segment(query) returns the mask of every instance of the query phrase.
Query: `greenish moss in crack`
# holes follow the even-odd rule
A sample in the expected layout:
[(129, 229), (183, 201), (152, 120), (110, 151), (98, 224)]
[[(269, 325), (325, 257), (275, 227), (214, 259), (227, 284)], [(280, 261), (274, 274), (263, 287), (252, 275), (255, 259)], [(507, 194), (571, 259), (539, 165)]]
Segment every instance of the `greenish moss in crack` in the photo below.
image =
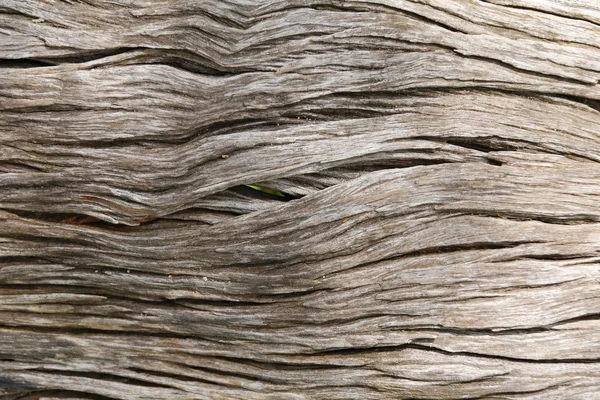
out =
[(248, 185), (243, 185), (250, 188), (254, 190), (260, 191), (265, 193), (281, 197), (287, 197), (286, 195), (276, 190), (271, 189), (263, 187), (257, 185), (253, 185), (247, 184)]

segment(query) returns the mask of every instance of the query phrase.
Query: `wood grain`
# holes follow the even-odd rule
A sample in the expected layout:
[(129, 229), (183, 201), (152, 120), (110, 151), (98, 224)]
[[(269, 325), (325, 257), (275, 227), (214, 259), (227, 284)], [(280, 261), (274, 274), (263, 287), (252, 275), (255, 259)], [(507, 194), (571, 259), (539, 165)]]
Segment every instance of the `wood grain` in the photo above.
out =
[(600, 8), (595, 2), (558, 0), (194, 1), (0, 0), (0, 400), (69, 399), (594, 399), (600, 394)]

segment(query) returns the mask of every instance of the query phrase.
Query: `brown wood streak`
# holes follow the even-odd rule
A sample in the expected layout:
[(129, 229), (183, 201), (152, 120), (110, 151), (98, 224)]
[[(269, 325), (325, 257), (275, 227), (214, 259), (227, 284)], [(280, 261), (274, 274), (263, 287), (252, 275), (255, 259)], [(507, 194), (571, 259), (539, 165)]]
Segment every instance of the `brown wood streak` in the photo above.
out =
[(0, 399), (594, 399), (600, 392), (600, 8), (596, 2), (498, 0), (254, 1), (21, 1), (0, 3)]

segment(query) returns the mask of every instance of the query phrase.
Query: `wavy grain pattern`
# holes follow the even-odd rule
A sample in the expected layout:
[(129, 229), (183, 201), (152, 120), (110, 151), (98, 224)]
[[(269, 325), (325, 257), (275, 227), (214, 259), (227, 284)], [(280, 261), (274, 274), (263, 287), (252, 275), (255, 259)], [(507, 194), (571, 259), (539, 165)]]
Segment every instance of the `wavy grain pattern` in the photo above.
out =
[(0, 0), (0, 400), (109, 399), (594, 399), (600, 392), (600, 6), (596, 2), (557, 0), (387, 0), (363, 1), (299, 0), (256, 1)]

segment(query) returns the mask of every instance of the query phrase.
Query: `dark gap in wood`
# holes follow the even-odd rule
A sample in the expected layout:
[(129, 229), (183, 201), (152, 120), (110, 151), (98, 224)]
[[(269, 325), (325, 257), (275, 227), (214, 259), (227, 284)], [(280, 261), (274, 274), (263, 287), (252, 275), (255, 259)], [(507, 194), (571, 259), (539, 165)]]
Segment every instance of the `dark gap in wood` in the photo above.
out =
[(37, 386), (26, 381), (20, 377), (16, 377), (14, 378), (9, 375), (7, 370), (7, 375), (2, 376), (4, 371), (0, 371), (0, 394), (2, 393), (21, 392), (35, 390)]
[(416, 344), (407, 344), (405, 348), (408, 348), (425, 351), (433, 352), (450, 356), (464, 356), (468, 357), (507, 361), (512, 362), (534, 364), (594, 364), (600, 362), (600, 358), (592, 358), (588, 359), (576, 358), (548, 359), (526, 358), (522, 358), (488, 354), (463, 351), (454, 352), (441, 349), (437, 347), (428, 346)]
[(173, 386), (167, 386), (144, 380), (136, 378), (126, 377), (100, 372), (83, 371), (63, 370), (48, 368), (33, 368), (27, 370), (33, 372), (37, 372), (59, 376), (78, 377), (98, 380), (106, 382), (114, 382), (147, 387), (166, 388), (170, 388)]
[[(91, 287), (92, 291), (86, 290), (74, 291), (71, 289), (81, 287), (79, 286), (57, 285), (48, 285), (55, 289), (51, 293), (91, 295), (103, 296), (107, 299), (101, 304), (127, 304), (131, 306), (133, 311), (136, 311), (136, 305), (140, 312), (144, 310), (148, 307), (161, 308), (175, 311), (187, 308), (199, 308), (204, 306), (230, 308), (237, 307), (257, 307), (274, 303), (274, 301), (252, 301), (246, 300), (242, 301), (228, 300), (212, 300), (192, 298), (184, 298), (170, 299), (162, 297), (154, 300), (146, 298), (129, 297), (123, 296), (120, 292), (113, 294), (109, 292), (104, 292), (105, 288), (96, 286)], [(64, 304), (88, 304), (83, 300), (75, 300)], [(31, 285), (32, 289), (36, 287), (39, 288), (39, 285)], [(50, 300), (49, 304), (56, 304), (58, 303)], [(17, 285), (3, 285), (3, 287), (15, 286)], [(62, 287), (67, 290), (58, 292)], [(34, 289), (29, 293), (36, 293)], [(105, 289), (113, 290), (110, 287)], [(93, 304), (97, 304), (93, 299)], [(165, 279), (168, 279), (165, 275)]]
[[(526, 390), (522, 390), (494, 392), (490, 395), (488, 394), (480, 396), (460, 396), (460, 400), (486, 400), (509, 399), (526, 399), (525, 395), (538, 394), (549, 390), (561, 388), (565, 385), (561, 383), (559, 384), (553, 385), (539, 389)], [(499, 375), (493, 375), (489, 377), (484, 377), (467, 381), (461, 381), (462, 384), (477, 382), (484, 382), (484, 381), (498, 376)], [(406, 398), (402, 398), (402, 400), (432, 400), (432, 397), (408, 397)], [(508, 374), (504, 373), (499, 376), (506, 376)], [(455, 383), (449, 383), (446, 385), (451, 385)], [(537, 395), (536, 398), (540, 398)]]
[[(209, 58), (185, 49), (151, 48), (134, 48), (129, 51), (132, 52), (131, 57), (120, 60), (115, 63), (109, 63), (108, 59), (106, 65), (166, 65), (191, 73), (223, 77), (227, 77), (245, 73), (260, 72), (258, 65), (256, 70), (240, 69), (235, 67), (226, 69), (219, 65)], [(103, 64), (97, 67), (102, 69), (105, 65)]]
[[(392, 99), (408, 97), (427, 97), (428, 94), (444, 93), (449, 92), (464, 92), (472, 88), (438, 88), (427, 88), (427, 89), (383, 90), (348, 91), (339, 91), (334, 93), (330, 93), (297, 103), (297, 104), (310, 103), (315, 100), (323, 99), (336, 98), (352, 99), (367, 100)], [(381, 106), (387, 108), (394, 107), (382, 103)]]
[(558, 12), (554, 12), (549, 10), (545, 10), (533, 7), (528, 7), (527, 5), (517, 4), (498, 4), (492, 1), (486, 0), (481, 0), (482, 2), (493, 5), (493, 6), (509, 8), (531, 12), (536, 12), (538, 13), (552, 15), (558, 17), (576, 21), (581, 21), (589, 23), (600, 27), (600, 23), (598, 23), (592, 20), (583, 18), (579, 18), (574, 16), (562, 14)]
[(377, 4), (374, 8), (386, 9), (391, 11), (395, 13), (404, 15), (418, 21), (437, 26), (452, 32), (466, 33), (456, 28), (451, 26), (435, 20), (424, 16), (415, 12), (412, 12), (401, 8), (395, 7), (385, 4)]
[(324, 2), (320, 4), (318, 3), (302, 5), (290, 5), (286, 4), (286, 6), (282, 8), (274, 9), (262, 14), (258, 15), (262, 17), (273, 15), (271, 14), (286, 12), (293, 10), (301, 10), (308, 9), (318, 11), (340, 12), (355, 13), (373, 13), (382, 10), (386, 10), (392, 13), (405, 12), (403, 10), (382, 4), (368, 3), (358, 3), (353, 1), (337, 2), (334, 1), (326, 3)]
[[(226, 218), (228, 217), (233, 218), (242, 215), (247, 214), (240, 210), (232, 211), (226, 207), (214, 206), (209, 206), (205, 207), (191, 207), (183, 209), (171, 214), (168, 214), (160, 218), (171, 219), (178, 219), (177, 214), (182, 212), (197, 213), (201, 213), (205, 212), (222, 214)], [(235, 186), (225, 190), (232, 190), (239, 187)], [(214, 194), (220, 194), (223, 192), (218, 192)], [(130, 227), (126, 227), (129, 229)]]
[(168, 299), (162, 298), (159, 300), (146, 300), (152, 302), (158, 305), (164, 305), (168, 307), (173, 305), (186, 306), (184, 303), (188, 303), (191, 307), (195, 305), (200, 306), (218, 304), (224, 307), (229, 307), (235, 304), (249, 306), (256, 306), (277, 303), (283, 303), (295, 301), (299, 298), (310, 296), (316, 293), (329, 290), (328, 289), (316, 288), (304, 289), (298, 288), (295, 292), (279, 293), (272, 293), (266, 292), (259, 286), (258, 286), (239, 295), (245, 298), (244, 302), (239, 302), (232, 300), (211, 300), (189, 297), (190, 298)]
[[(117, 303), (119, 301), (132, 306), (132, 311), (136, 312), (136, 305), (140, 310), (144, 310), (148, 307), (173, 307), (177, 308), (178, 304), (175, 300), (160, 298), (153, 299), (130, 296), (126, 296), (119, 292), (113, 293), (114, 287), (105, 287), (98, 285), (93, 286), (60, 284), (53, 284), (43, 283), (41, 284), (3, 284), (0, 290), (1, 295), (12, 294), (10, 295), (31, 294), (54, 294), (58, 293), (63, 294), (99, 296), (106, 299), (72, 299), (62, 302), (58, 302), (51, 298), (45, 304), (100, 304), (101, 301), (103, 305)], [(70, 276), (69, 279), (74, 279)], [(53, 290), (46, 290), (50, 288)]]
[[(493, 392), (493, 395), (486, 395), (474, 397), (462, 397), (461, 395), (461, 400), (474, 400), (507, 399), (511, 398), (514, 399), (526, 399), (526, 395), (538, 394), (546, 391), (560, 388), (564, 387), (564, 383), (559, 383), (559, 384), (548, 386), (540, 389), (524, 390)], [(414, 399), (417, 400), (431, 400), (431, 398), (425, 398), (423, 399)], [(535, 396), (539, 399), (541, 397)]]
[[(50, 20), (44, 20), (42, 15), (29, 14), (20, 10), (3, 6), (0, 2), (0, 15), (7, 15), (20, 16), (25, 24), (32, 23), (37, 23), (56, 28), (63, 29), (69, 29), (70, 26), (54, 21)], [(33, 11), (36, 11), (40, 8), (36, 7), (21, 7), (23, 8), (27, 8)], [(61, 0), (64, 1), (69, 2), (72, 0)], [(3, 3), (6, 4), (6, 2)]]
[[(297, 111), (282, 112), (281, 117), (288, 118), (291, 123), (314, 120), (319, 121), (335, 121), (353, 119), (364, 119), (399, 114), (395, 106), (390, 104), (385, 101), (404, 98), (415, 98), (426, 99), (439, 94), (486, 93), (499, 93), (522, 97), (532, 97), (541, 98), (543, 94), (536, 92), (521, 92), (481, 87), (455, 87), (451, 88), (437, 87), (436, 88), (402, 89), (394, 91), (369, 90), (356, 92), (350, 91), (342, 91), (324, 95), (298, 102), (294, 106), (318, 107), (314, 109), (309, 108)], [(318, 108), (319, 104), (313, 102), (326, 99), (335, 103), (337, 99), (358, 100), (351, 105), (345, 104), (339, 108)], [(370, 108), (379, 108), (374, 111)]]
[(256, 374), (244, 373), (239, 371), (235, 372), (231, 371), (224, 371), (206, 366), (186, 365), (189, 368), (198, 371), (206, 373), (213, 374), (224, 377), (229, 378), (233, 376), (258, 382), (259, 381), (268, 382), (274, 384), (284, 384), (287, 382), (283, 379), (276, 379), (271, 377), (261, 376), (257, 376)]
[(585, 321), (595, 321), (600, 320), (600, 313), (589, 313), (591, 314), (586, 314), (581, 316), (575, 317), (557, 322), (550, 325), (550, 327), (553, 327), (571, 323), (573, 323)]
[(310, 32), (295, 34), (290, 34), (286, 36), (271, 38), (273, 39), (264, 40), (260, 42), (244, 48), (241, 50), (231, 54), (242, 58), (246, 56), (245, 52), (250, 54), (270, 50), (275, 47), (279, 45), (287, 45), (297, 39), (301, 40), (309, 37), (312, 38), (317, 38), (323, 36), (330, 36), (331, 32), (314, 32)]
[(250, 27), (251, 25), (247, 23), (236, 21), (232, 19), (219, 16), (211, 12), (206, 9), (199, 9), (195, 10), (198, 14), (203, 15), (215, 22), (221, 25), (227, 26), (233, 28), (244, 30)]
[(348, 347), (331, 349), (321, 350), (317, 350), (313, 352), (306, 353), (310, 355), (323, 356), (342, 356), (342, 357), (368, 354), (379, 353), (385, 353), (403, 351), (411, 347), (409, 344), (401, 344), (397, 345), (376, 346), (366, 347)]
[[(489, 295), (472, 295), (472, 296), (456, 298), (451, 300), (439, 300), (440, 304), (447, 303), (458, 304), (462, 302), (470, 302), (473, 300), (488, 300), (494, 298), (499, 299), (503, 297), (503, 295), (499, 294), (491, 295), (487, 294)], [(552, 285), (543, 285), (546, 286), (555, 286), (551, 284)]]
[(293, 120), (297, 120), (300, 116), (300, 120), (317, 121), (334, 121), (339, 120), (372, 118), (387, 115), (386, 113), (377, 111), (356, 109), (342, 108), (337, 109), (331, 108), (318, 108), (320, 109), (312, 110), (309, 112), (303, 111), (302, 115), (299, 116), (298, 113), (284, 113), (280, 116)]
[[(318, 4), (310, 5), (308, 8), (318, 11), (340, 12), (349, 13), (365, 13), (372, 12), (372, 8), (364, 6), (361, 7), (360, 4), (356, 4), (352, 2), (341, 2), (338, 4), (333, 3), (327, 4)], [(301, 9), (306, 7), (293, 7)], [(286, 8), (286, 11), (290, 9), (291, 8)]]
[[(31, 243), (40, 244), (61, 244), (68, 248), (74, 248), (76, 245), (90, 247), (90, 242), (82, 237), (67, 237), (45, 236), (39, 236), (35, 234), (25, 233), (14, 233), (10, 232), (5, 234), (5, 237), (9, 238), (13, 238)], [(68, 252), (70, 251), (63, 248), (62, 250)], [(65, 255), (64, 251), (61, 255)]]
[(70, 327), (63, 326), (59, 327), (51, 326), (44, 326), (38, 325), (34, 326), (23, 324), (14, 324), (10, 325), (2, 323), (0, 326), (0, 330), (5, 329), (11, 329), (21, 331), (28, 331), (36, 333), (53, 334), (59, 334), (76, 336), (80, 336), (93, 335), (91, 336), (106, 335), (124, 337), (141, 337), (156, 338), (179, 339), (187, 339), (204, 340), (214, 342), (214, 339), (207, 338), (197, 334), (186, 334), (174, 332), (167, 333), (147, 330), (141, 330), (133, 332), (127, 330), (123, 330), (92, 328)]
[[(245, 118), (235, 119), (231, 119), (218, 121), (207, 123), (206, 125), (194, 127), (173, 135), (168, 138), (164, 137), (159, 138), (151, 137), (112, 138), (99, 140), (95, 139), (79, 139), (76, 143), (70, 142), (55, 141), (49, 143), (56, 143), (66, 147), (72, 147), (78, 149), (84, 147), (94, 149), (117, 148), (124, 147), (136, 144), (150, 147), (154, 147), (158, 144), (169, 145), (178, 145), (185, 144), (194, 139), (201, 137), (215, 136), (240, 132), (250, 128), (265, 128), (278, 129), (287, 125), (283, 123), (279, 124), (274, 119), (266, 120), (259, 118)], [(64, 106), (54, 105), (62, 111), (71, 111), (76, 108), (67, 108)], [(98, 109), (88, 109), (80, 107), (76, 110), (87, 111), (98, 111)], [(223, 154), (215, 154), (215, 159), (220, 158)], [(39, 143), (46, 143), (42, 141)]]
[[(435, 338), (417, 338), (411, 340), (411, 343), (418, 344), (431, 344), (435, 342)], [(402, 329), (397, 329), (400, 330)], [(383, 329), (385, 329), (384, 327)]]
[(24, 394), (18, 394), (17, 397), (9, 397), (12, 395), (0, 396), (0, 400), (37, 400), (58, 399), (63, 399), (67, 400), (72, 399), (82, 400), (80, 399), (93, 400), (122, 400), (122, 398), (111, 397), (95, 394), (71, 390), (42, 390), (38, 391), (30, 391)]
[[(497, 94), (501, 94), (520, 97), (527, 99), (534, 99), (543, 101), (549, 99), (558, 98), (586, 105), (600, 111), (600, 100), (592, 99), (580, 96), (521, 89), (513, 89), (493, 88), (482, 86), (471, 86), (467, 87), (436, 87), (409, 89), (402, 89), (395, 91), (372, 91), (368, 90), (359, 92), (344, 91), (328, 94), (297, 103), (310, 105), (312, 101), (319, 99), (338, 98), (356, 99), (373, 101), (389, 99), (404, 98), (426, 98), (440, 94), (466, 94), (470, 93)], [(390, 109), (390, 113), (380, 113), (384, 115), (396, 114), (393, 106), (388, 106), (384, 101), (381, 105), (382, 109)], [(334, 115), (335, 109), (333, 109), (330, 114)], [(578, 85), (583, 83), (577, 81)]]
[(18, 161), (6, 162), (0, 161), (0, 171), (13, 172), (21, 172), (25, 171), (30, 172), (46, 172), (46, 170), (40, 167), (34, 166), (21, 161), (17, 162)]
[[(241, 185), (229, 188), (228, 189), (240, 194), (253, 199), (264, 200), (275, 200), (279, 202), (288, 202), (292, 200), (302, 197), (289, 194), (290, 193), (280, 192), (283, 196), (280, 196), (263, 191), (252, 188), (247, 185)], [(268, 189), (276, 190), (269, 187), (268, 183), (260, 183), (250, 183), (249, 185), (261, 187)]]
[(25, 256), (27, 255), (10, 256), (0, 255), (0, 264), (15, 264), (22, 263), (33, 264), (31, 263), (40, 264), (49, 264), (50, 262), (42, 257), (36, 256)]
[[(211, 136), (216, 136), (241, 132), (250, 128), (277, 128), (276, 121), (260, 119), (260, 118), (232, 118), (227, 120), (217, 121), (209, 123), (203, 126), (199, 126), (182, 133), (178, 138), (167, 140), (162, 139), (157, 141), (162, 143), (173, 144), (183, 144), (193, 139), (201, 137), (203, 138)], [(221, 157), (223, 155), (219, 154), (215, 156)]]
[(506, 249), (511, 248), (515, 248), (521, 245), (528, 244), (541, 243), (538, 241), (527, 241), (498, 242), (477, 242), (457, 245), (437, 246), (428, 247), (415, 251), (404, 253), (389, 259), (378, 260), (378, 262), (401, 258), (406, 258), (415, 256), (430, 255), (470, 251)]
[(104, 221), (96, 217), (90, 216), (84, 214), (68, 213), (53, 213), (34, 211), (30, 211), (4, 208), (2, 210), (9, 212), (22, 218), (31, 219), (51, 223), (57, 223), (73, 225), (80, 225), (100, 227), (110, 227), (114, 225)]
[(34, 326), (28, 325), (14, 325), (0, 324), (0, 330), (5, 330), (23, 332), (30, 332), (51, 335), (63, 335), (103, 337), (110, 336), (114, 336), (126, 338), (149, 338), (147, 339), (159, 338), (179, 340), (204, 340), (209, 342), (222, 343), (222, 339), (214, 339), (201, 336), (197, 334), (182, 334), (174, 332), (157, 332), (145, 330), (134, 331), (86, 328), (54, 327), (51, 326), (47, 327), (38, 325)]
[[(133, 372), (146, 374), (162, 378), (165, 378), (177, 380), (185, 382), (194, 382), (203, 383), (211, 385), (218, 387), (224, 383), (222, 382), (216, 382), (209, 379), (205, 379), (196, 377), (191, 377), (184, 375), (180, 375), (166, 372), (162, 371), (150, 370), (141, 368), (133, 367), (128, 367), (127, 369)], [(193, 370), (203, 370), (200, 368), (196, 368), (193, 366), (185, 364), (171, 363)], [(236, 374), (229, 374), (229, 377)]]
[[(412, 257), (418, 257), (443, 254), (448, 253), (469, 251), (490, 250), (514, 248), (524, 244), (544, 243), (539, 241), (519, 241), (515, 242), (489, 243), (472, 243), (456, 245), (440, 246), (427, 247), (422, 249), (408, 252), (383, 258), (370, 260), (363, 262), (348, 269), (339, 270), (324, 274), (323, 279), (345, 273), (350, 269), (355, 269), (362, 268), (371, 264), (378, 264), (384, 262), (389, 262), (403, 260)], [(472, 214), (449, 213), (449, 217), (457, 217), (463, 215), (470, 215)], [(365, 250), (360, 248), (357, 252)]]
[(119, 47), (117, 48), (87, 51), (79, 51), (71, 56), (38, 58), (34, 60), (44, 63), (47, 63), (51, 65), (70, 64), (75, 64), (84, 63), (122, 54), (132, 51), (141, 50), (145, 48), (137, 47)]
[[(415, 159), (387, 160), (378, 161), (370, 160), (359, 161), (353, 162), (348, 160), (344, 163), (344, 167), (362, 172), (373, 172), (387, 169), (410, 168), (414, 167), (447, 164), (453, 163), (453, 161), (424, 159), (414, 158)], [(420, 152), (426, 154), (434, 154), (433, 148), (432, 150), (425, 150), (421, 151), (413, 150), (408, 151), (411, 153), (416, 153)]]
[(167, 55), (166, 57), (152, 61), (143, 61), (130, 63), (136, 65), (162, 65), (167, 66), (186, 72), (224, 78), (230, 77), (245, 73), (255, 72), (256, 71), (245, 70), (243, 71), (229, 72), (210, 67), (205, 64), (198, 63), (171, 55)]
[[(437, 327), (421, 327), (417, 326), (408, 327), (398, 326), (399, 327), (381, 328), (388, 330), (394, 330), (412, 332), (422, 332), (447, 333), (459, 336), (514, 336), (544, 333), (552, 330), (551, 326), (545, 326), (526, 328), (475, 328), (458, 328), (441, 326)], [(412, 343), (416, 343), (414, 340)]]
[[(2, 2), (4, 3), (0, 3), (0, 14), (7, 15), (15, 16), (19, 16), (26, 19), (31, 20), (40, 18), (40, 16), (39, 15), (29, 14), (20, 10), (10, 7), (8, 7), (6, 2)], [(12, 6), (16, 8), (16, 4)]]
[(578, 96), (570, 95), (553, 95), (552, 97), (560, 98), (581, 104), (582, 104), (591, 108), (599, 112), (600, 112), (600, 100), (595, 100)]
[[(596, 257), (591, 257), (591, 260), (589, 261), (577, 262), (569, 263), (570, 266), (591, 265), (600, 265), (600, 259), (596, 258), (597, 259), (593, 259)], [(600, 283), (600, 280), (599, 281)]]
[[(2, 287), (0, 290), (0, 295), (41, 294), (53, 294), (57, 293), (79, 295), (88, 295), (105, 297), (103, 304), (115, 303), (119, 301), (122, 301), (132, 305), (134, 310), (136, 305), (141, 309), (145, 309), (145, 307), (156, 307), (174, 305), (179, 305), (173, 300), (165, 301), (164, 297), (157, 295), (152, 298), (136, 292), (132, 290), (130, 296), (124, 295), (123, 290), (119, 291), (113, 287), (109, 286), (103, 286), (101, 282), (94, 282), (94, 284), (78, 282), (76, 285), (44, 283), (36, 284), (3, 283)], [(86, 299), (66, 301), (61, 304), (85, 304)], [(70, 279), (83, 281), (82, 276), (66, 276)], [(99, 304), (97, 300), (92, 299), (87, 304)], [(56, 304), (58, 303), (50, 300), (49, 304)], [(65, 271), (59, 271), (64, 274)], [(164, 279), (168, 279), (165, 275)]]
[(535, 215), (515, 212), (513, 211), (495, 211), (475, 209), (465, 211), (464, 209), (453, 209), (447, 208), (442, 211), (445, 213), (460, 215), (473, 215), (487, 217), (499, 218), (508, 220), (523, 221), (535, 221), (549, 224), (564, 225), (570, 225), (593, 224), (600, 221), (600, 217), (593, 215), (575, 215), (571, 214), (564, 217), (559, 217)]
[(498, 166), (502, 166), (503, 164), (504, 163), (500, 161), (492, 158), (486, 158), (487, 163), (491, 165)]
[[(277, 370), (288, 370), (293, 371), (314, 369), (325, 370), (347, 368), (352, 368), (345, 365), (336, 365), (319, 363), (315, 360), (311, 360), (306, 363), (291, 362), (265, 361), (255, 359), (250, 357), (246, 358), (222, 355), (210, 355), (205, 358), (220, 360), (249, 366), (257, 368), (261, 368), (267, 370), (271, 367), (273, 367)], [(173, 363), (189, 367), (189, 365), (176, 362)]]
[(44, 67), (51, 67), (63, 64), (75, 64), (84, 63), (122, 54), (132, 51), (143, 50), (145, 48), (133, 47), (121, 47), (123, 48), (106, 49), (94, 51), (80, 52), (75, 55), (63, 57), (26, 58), (18, 59), (0, 59), (0, 68), (15, 68), (20, 69)]
[[(148, 223), (144, 223), (136, 226), (141, 227), (148, 227), (154, 225), (158, 227), (165, 227), (169, 226), (172, 227), (178, 224), (182, 227), (188, 226), (196, 224), (198, 226), (211, 226), (215, 225), (215, 223), (208, 221), (191, 218), (180, 217), (171, 215), (167, 215), (159, 219), (157, 219)], [(130, 231), (131, 226), (124, 225), (120, 231), (125, 232)], [(244, 215), (244, 212), (239, 214), (235, 214), (231, 217), (223, 215), (223, 218), (229, 219), (239, 215)], [(116, 228), (119, 225), (115, 225)], [(187, 211), (188, 209), (184, 210)]]
[[(75, 268), (81, 272), (81, 271), (92, 274), (126, 274), (129, 269), (129, 275), (136, 275), (140, 277), (146, 276), (151, 277), (166, 278), (170, 275), (172, 279), (184, 278), (182, 279), (192, 278), (196, 278), (201, 275), (201, 273), (185, 274), (175, 274), (169, 273), (167, 269), (164, 273), (160, 273), (148, 271), (142, 271), (126, 267), (120, 268), (91, 264), (88, 259), (83, 266), (72, 260), (66, 262), (62, 261), (62, 265)], [(34, 289), (40, 286), (26, 284), (20, 285), (26, 288)], [(51, 260), (35, 256), (31, 257), (42, 259), (53, 265), (57, 264), (51, 261)], [(56, 289), (61, 288), (62, 285), (55, 284), (57, 285), (46, 284)], [(4, 260), (3, 256), (0, 260)], [(67, 288), (71, 286), (63, 286)]]
[[(268, 286), (263, 287), (259, 286), (248, 288), (253, 290), (248, 290), (242, 294), (246, 298), (252, 298), (254, 302), (262, 302), (266, 304), (288, 302), (289, 299), (295, 301), (299, 298), (309, 296), (316, 293), (328, 290), (329, 289), (308, 289), (298, 288), (295, 292), (277, 293), (271, 293), (264, 290), (265, 289), (272, 289)], [(282, 279), (281, 285), (289, 285), (293, 284), (290, 281), (284, 283)], [(269, 301), (264, 301), (261, 299), (266, 299)]]
[(31, 106), (26, 106), (4, 109), (7, 111), (26, 114), (27, 113), (56, 113), (65, 112), (67, 113), (75, 111), (99, 111), (99, 109), (72, 104), (65, 104), (53, 103), (55, 104), (50, 104)]
[(193, 308), (205, 306), (226, 308), (245, 307), (259, 307), (263, 306), (267, 304), (272, 304), (274, 301), (252, 301), (244, 300), (246, 301), (224, 300), (210, 300), (190, 298), (182, 298), (171, 301), (178, 305), (190, 308)]
[[(180, 217), (176, 215), (176, 213), (155, 217), (151, 216), (147, 217), (133, 219), (132, 224), (113, 224), (107, 221), (102, 221), (97, 223), (81, 225), (97, 228), (114, 233), (122, 233), (129, 234), (141, 232), (150, 229), (175, 229), (178, 227), (190, 227), (190, 225), (203, 226), (211, 226), (215, 224), (211, 222), (199, 219)], [(237, 213), (207, 209), (187, 208), (178, 212), (186, 212), (192, 210), (204, 210), (221, 216), (228, 219), (245, 214), (243, 213)]]
[[(515, 150), (517, 146), (513, 146), (503, 141), (501, 143), (502, 138), (479, 137), (475, 138), (459, 138), (459, 137), (447, 139), (441, 139), (430, 137), (427, 140), (449, 144), (486, 153), (502, 150)], [(495, 138), (497, 141), (493, 142)]]
[(581, 260), (584, 259), (588, 259), (597, 256), (598, 253), (591, 255), (574, 254), (570, 254), (552, 253), (554, 254), (532, 255), (528, 255), (511, 258), (504, 260), (505, 261), (531, 260), (554, 261)]
[[(561, 155), (567, 157), (571, 156), (581, 160), (599, 162), (596, 159), (579, 154), (559, 152), (551, 149), (545, 148), (535, 143), (526, 140), (506, 139), (500, 137), (494, 136), (467, 138), (462, 138), (456, 137), (448, 139), (444, 138), (425, 136), (411, 138), (414, 139), (420, 139), (449, 144), (486, 153), (498, 151), (520, 151), (527, 149), (544, 153)], [(503, 166), (502, 162), (492, 157), (485, 157), (486, 163), (497, 166)], [(403, 141), (407, 139), (393, 139), (389, 141)]]
[(544, 73), (535, 71), (530, 69), (526, 69), (520, 68), (501, 60), (501, 59), (471, 54), (465, 55), (455, 50), (456, 55), (464, 58), (482, 61), (488, 63), (494, 64), (504, 68), (518, 73), (522, 73), (545, 79), (549, 77), (553, 78), (557, 80), (569, 83), (580, 85), (584, 85), (593, 86), (588, 82), (580, 80), (573, 78), (562, 76), (551, 73)]
[(44, 67), (52, 66), (57, 65), (50, 62), (32, 59), (23, 58), (25, 59), (0, 59), (0, 69), (24, 69)]
[[(380, 318), (401, 317), (413, 318), (421, 316), (418, 314), (413, 314), (393, 312), (383, 312), (379, 313), (373, 313), (350, 317), (338, 318), (334, 317), (328, 318), (326, 324), (331, 324), (331, 326), (341, 326), (345, 324), (361, 321), (367, 321)], [(273, 324), (273, 327), (277, 328), (284, 327), (288, 327), (295, 322), (294, 313), (286, 318), (278, 322), (278, 324)], [(302, 322), (308, 326), (322, 327), (325, 322), (308, 319)], [(306, 314), (302, 312), (300, 315), (304, 316)], [(382, 330), (382, 328), (377, 328)]]

